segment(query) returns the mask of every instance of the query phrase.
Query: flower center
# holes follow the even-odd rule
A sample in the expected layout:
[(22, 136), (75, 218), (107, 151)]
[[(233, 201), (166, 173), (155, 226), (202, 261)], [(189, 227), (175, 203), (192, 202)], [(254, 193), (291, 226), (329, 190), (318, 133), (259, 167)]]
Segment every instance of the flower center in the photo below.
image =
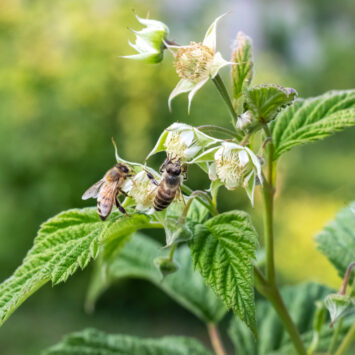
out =
[(191, 42), (189, 47), (185, 48), (180, 48), (177, 53), (176, 58), (175, 65), (177, 73), (181, 78), (189, 80), (193, 82), (198, 82), (205, 79), (209, 77), (209, 67), (213, 60), (214, 56), (214, 52), (210, 48), (206, 46), (201, 43)]
[(177, 158), (184, 158), (185, 156), (185, 152), (188, 147), (183, 141), (180, 136), (180, 134), (175, 132), (171, 132), (164, 144), (166, 149), (165, 149), (167, 154), (173, 156)]
[(130, 191), (129, 190), (129, 195), (135, 200), (139, 209), (143, 209), (152, 207), (155, 196), (155, 186), (150, 180), (147, 176), (145, 171), (142, 171), (135, 176), (132, 181), (132, 187)]
[(236, 152), (231, 152), (228, 154), (223, 153), (220, 159), (216, 159), (216, 172), (221, 181), (231, 188), (235, 188), (242, 185), (245, 177), (249, 174), (252, 169), (251, 163), (245, 165), (241, 164), (237, 150)]

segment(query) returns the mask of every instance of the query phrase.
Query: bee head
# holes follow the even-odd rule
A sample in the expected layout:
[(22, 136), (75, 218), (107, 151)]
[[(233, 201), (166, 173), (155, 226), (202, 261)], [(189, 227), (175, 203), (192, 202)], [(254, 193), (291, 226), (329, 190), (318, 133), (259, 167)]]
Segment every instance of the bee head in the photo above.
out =
[(171, 175), (178, 176), (181, 174), (181, 167), (180, 162), (169, 162), (166, 167), (166, 172)]
[(126, 165), (119, 163), (117, 165), (116, 163), (116, 168), (122, 173), (126, 175), (128, 175), (130, 172), (130, 170)]

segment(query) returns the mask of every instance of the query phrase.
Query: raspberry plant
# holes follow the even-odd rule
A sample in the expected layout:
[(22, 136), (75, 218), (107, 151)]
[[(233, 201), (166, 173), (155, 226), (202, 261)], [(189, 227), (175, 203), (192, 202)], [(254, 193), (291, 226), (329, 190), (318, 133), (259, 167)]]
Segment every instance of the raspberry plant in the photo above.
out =
[[(0, 323), (4, 323), (25, 300), (48, 281), (55, 285), (64, 281), (80, 268), (84, 269), (92, 259), (96, 259), (96, 267), (87, 297), (86, 308), (93, 309), (97, 299), (111, 284), (121, 278), (136, 277), (150, 281), (205, 323), (216, 355), (227, 354), (218, 331), (218, 324), (231, 309), (229, 335), (239, 354), (315, 354), (319, 352), (344, 355), (355, 335), (353, 312), (355, 308), (353, 268), (355, 257), (355, 202), (350, 203), (316, 238), (320, 250), (337, 269), (344, 282), (338, 293), (320, 284), (304, 284), (279, 290), (274, 261), (274, 195), (277, 188), (276, 170), (278, 159), (294, 147), (322, 139), (355, 123), (355, 90), (331, 91), (314, 98), (298, 99), (296, 90), (271, 84), (252, 86), (253, 64), (251, 39), (243, 33), (239, 33), (229, 62), (217, 51), (216, 25), (223, 16), (218, 17), (208, 29), (203, 41), (183, 46), (168, 39), (169, 29), (163, 22), (136, 17), (145, 28), (134, 32), (137, 40), (131, 45), (138, 53), (125, 58), (155, 63), (163, 61), (166, 50), (175, 57), (175, 67), (180, 80), (168, 99), (170, 109), (173, 98), (182, 93), (188, 93), (188, 112), (194, 96), (208, 80), (212, 80), (225, 103), (231, 122), (230, 129), (214, 125), (191, 126), (185, 123), (175, 123), (164, 130), (144, 163), (126, 162), (119, 155), (114, 142), (116, 162), (127, 164), (135, 174), (123, 186), (127, 196), (123, 203), (130, 215), (114, 211), (105, 222), (100, 221), (95, 207), (65, 211), (43, 223), (34, 241), (34, 245), (14, 274), (0, 285)], [(160, 339), (146, 339), (124, 335), (108, 335), (96, 330), (89, 329), (68, 336), (58, 344), (46, 350), (44, 354), (212, 354), (201, 344), (193, 338), (171, 336)], [(170, 157), (188, 165), (196, 164), (209, 176), (211, 183), (208, 191), (193, 191), (186, 185), (182, 185), (183, 197), (174, 201), (165, 211), (157, 212), (152, 208), (156, 189), (148, 175), (160, 182), (161, 175), (148, 165), (148, 159), (154, 154), (163, 151)], [(244, 211), (218, 212), (217, 195), (220, 187), (229, 190), (244, 189), (253, 205), (255, 189), (260, 189), (264, 208), (264, 231), (260, 241), (250, 216)], [(140, 231), (150, 229), (165, 229), (167, 249)], [(233, 88), (231, 96), (218, 72), (225, 66), (231, 66)], [(256, 258), (257, 249), (265, 250), (265, 264)], [(265, 298), (255, 304), (254, 288)]]

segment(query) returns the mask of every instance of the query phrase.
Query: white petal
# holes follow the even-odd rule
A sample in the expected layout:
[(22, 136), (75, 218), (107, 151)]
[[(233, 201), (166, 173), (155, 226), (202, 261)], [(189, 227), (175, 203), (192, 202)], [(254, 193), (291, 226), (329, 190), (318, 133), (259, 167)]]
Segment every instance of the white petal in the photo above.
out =
[(229, 62), (224, 59), (220, 53), (221, 52), (217, 52), (214, 57), (209, 69), (210, 76), (213, 78), (217, 75), (220, 69), (227, 65), (231, 65), (236, 63)]
[(199, 152), (202, 148), (202, 147), (198, 145), (194, 145), (185, 150), (184, 154), (186, 159), (189, 160), (195, 157)]
[(211, 164), (210, 164), (208, 173), (209, 177), (210, 180), (213, 181), (217, 180), (218, 177), (217, 176), (216, 167), (216, 163), (214, 162)]
[(132, 189), (133, 183), (131, 179), (127, 180), (126, 181), (122, 187), (122, 190), (127, 193)]
[(246, 148), (242, 146), (232, 142), (224, 142), (223, 141), (222, 146), (226, 151), (226, 153), (228, 153), (232, 150), (242, 150)]
[(174, 89), (171, 93), (169, 97), (168, 102), (169, 109), (171, 112), (171, 103), (172, 99), (181, 94), (187, 92), (191, 91), (194, 88), (195, 84), (185, 79), (181, 79), (178, 83)]
[(215, 19), (215, 21), (211, 24), (206, 33), (203, 41), (203, 45), (207, 46), (215, 52), (216, 48), (216, 26), (218, 21), (228, 13), (226, 13), (222, 15)]
[(239, 160), (242, 166), (244, 166), (248, 164), (250, 159), (249, 158), (248, 154), (245, 150), (241, 150), (240, 152), (239, 150), (238, 157), (239, 155)]
[(193, 130), (185, 130), (187, 131), (182, 131), (180, 134), (181, 141), (187, 146), (189, 147), (193, 142), (195, 137)]
[(194, 86), (190, 92), (188, 96), (188, 114), (190, 114), (191, 103), (193, 98), (197, 92), (208, 80), (208, 78), (205, 79), (201, 81), (196, 84), (194, 84)]

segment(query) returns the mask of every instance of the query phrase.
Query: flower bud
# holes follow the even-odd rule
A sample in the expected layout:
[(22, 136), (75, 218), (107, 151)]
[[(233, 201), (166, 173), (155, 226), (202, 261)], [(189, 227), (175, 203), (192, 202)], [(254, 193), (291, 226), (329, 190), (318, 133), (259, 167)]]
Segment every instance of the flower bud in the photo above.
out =
[(245, 112), (238, 117), (236, 125), (236, 128), (243, 131), (246, 131), (253, 126), (253, 122), (255, 121), (253, 114), (250, 110), (249, 110)]
[(136, 39), (135, 44), (129, 42), (130, 46), (135, 49), (139, 53), (134, 55), (125, 56), (122, 58), (125, 58), (144, 61), (148, 63), (157, 63), (161, 62), (163, 58), (163, 54), (165, 47), (164, 41), (169, 32), (168, 27), (163, 23), (157, 20), (145, 19), (136, 16), (137, 19), (141, 24), (147, 26), (139, 31), (131, 30), (136, 34)]
[(162, 256), (154, 259), (154, 263), (155, 265), (162, 275), (163, 278), (168, 275), (177, 271), (178, 269), (178, 265), (172, 260), (168, 257), (162, 257)]

